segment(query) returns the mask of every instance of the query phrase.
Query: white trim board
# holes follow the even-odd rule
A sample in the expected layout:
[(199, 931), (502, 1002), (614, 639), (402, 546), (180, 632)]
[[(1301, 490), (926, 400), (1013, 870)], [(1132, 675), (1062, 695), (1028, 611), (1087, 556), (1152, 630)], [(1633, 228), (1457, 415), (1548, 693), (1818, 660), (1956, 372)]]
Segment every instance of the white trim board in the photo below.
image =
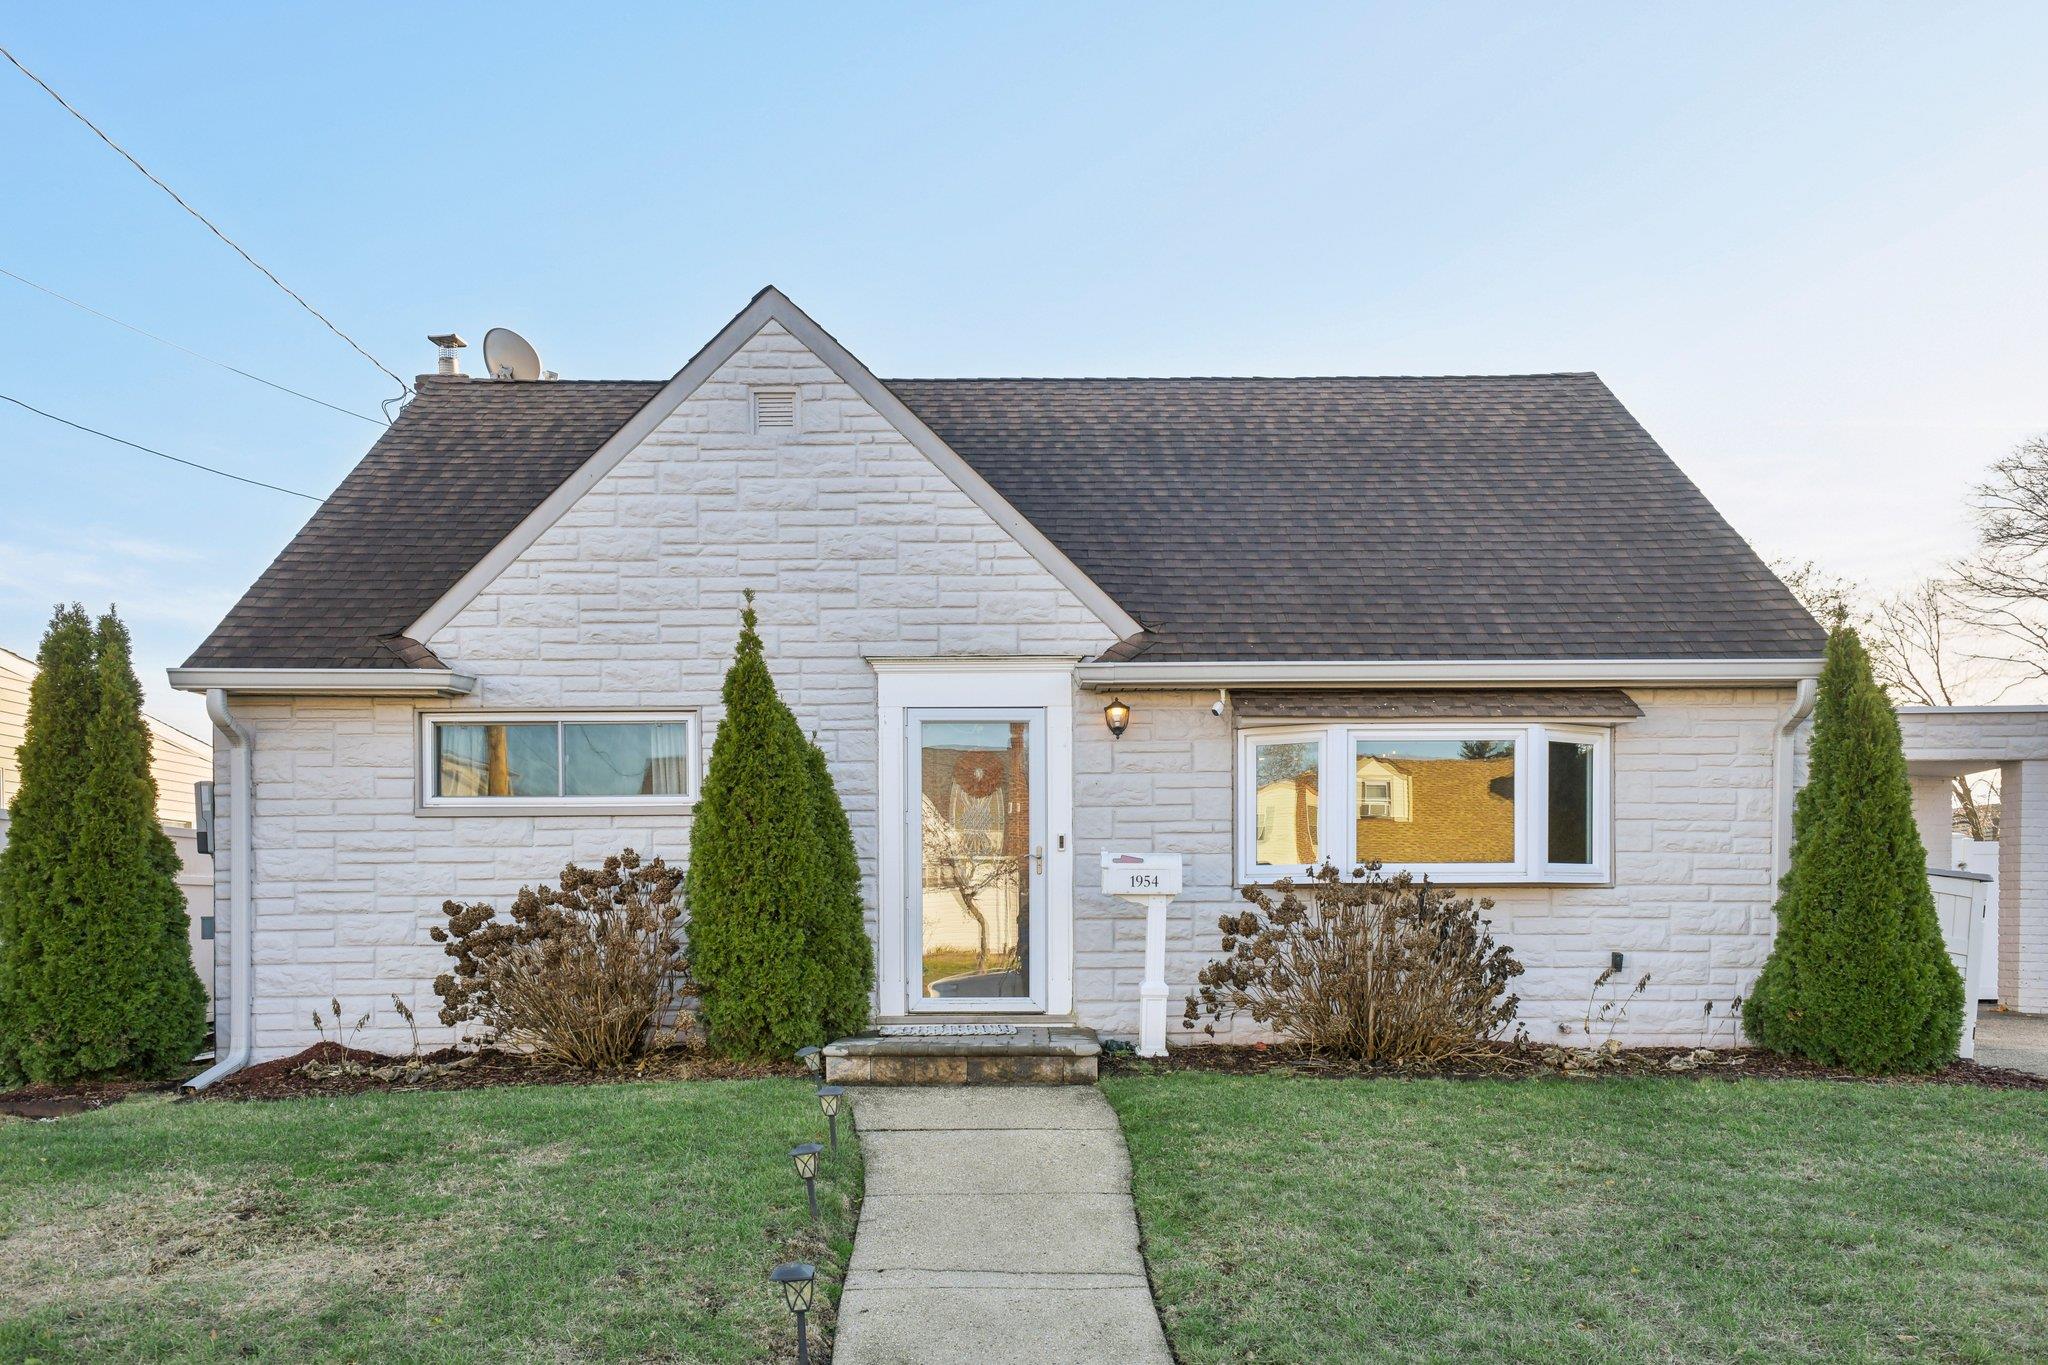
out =
[(780, 324), (878, 413), (1120, 638), (1141, 632), (1142, 627), (898, 399), (863, 364), (782, 293), (771, 286), (764, 289), (707, 344), (656, 395), (401, 634), (428, 644), (474, 599), (770, 322)]
[(2048, 704), (1999, 704), (1995, 705), (1956, 705), (1952, 706), (1902, 705), (1895, 708), (1897, 714), (1934, 716), (1951, 715), (2039, 715), (2048, 716)]
[(446, 669), (399, 669), (353, 668), (306, 669), (277, 668), (173, 668), (167, 671), (172, 688), (199, 693), (215, 689), (241, 694), (358, 695), (410, 695), (459, 696), (475, 691), (477, 678)]
[(1251, 686), (1353, 686), (1363, 684), (1404, 687), (1479, 686), (1540, 686), (1568, 683), (1647, 686), (1736, 685), (1787, 686), (1819, 675), (1822, 660), (1816, 659), (1681, 660), (1677, 659), (1633, 660), (1559, 659), (1455, 661), (1410, 661), (1094, 662), (1081, 664), (1074, 671), (1081, 686), (1090, 690)]

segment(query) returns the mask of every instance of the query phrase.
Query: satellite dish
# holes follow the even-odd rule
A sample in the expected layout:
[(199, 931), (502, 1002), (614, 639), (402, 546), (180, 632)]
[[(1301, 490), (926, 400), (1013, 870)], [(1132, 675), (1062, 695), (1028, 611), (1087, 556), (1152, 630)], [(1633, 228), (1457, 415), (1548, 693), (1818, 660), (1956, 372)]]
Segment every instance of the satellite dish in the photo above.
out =
[(492, 378), (526, 381), (535, 381), (544, 377), (540, 359), (533, 346), (522, 336), (508, 328), (494, 327), (484, 335), (482, 349), (485, 369)]

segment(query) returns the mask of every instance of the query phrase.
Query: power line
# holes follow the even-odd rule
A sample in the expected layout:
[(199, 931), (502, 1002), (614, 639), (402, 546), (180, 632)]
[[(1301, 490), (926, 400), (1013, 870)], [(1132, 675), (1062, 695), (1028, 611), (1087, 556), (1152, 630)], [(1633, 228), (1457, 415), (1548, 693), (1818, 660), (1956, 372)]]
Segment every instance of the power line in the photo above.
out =
[(202, 361), (287, 394), (373, 424), (386, 425), (381, 419), (368, 416), (326, 401), (205, 355), (98, 310), (0, 266), (0, 274), (94, 316)]
[(166, 460), (234, 481), (286, 494), (319, 503), (325, 500), (319, 496), (246, 477), (180, 457), (128, 440), (43, 410), (4, 393), (0, 393), (0, 399), (49, 420)]
[(50, 97), (223, 242), (360, 355), (398, 385), (403, 393), (410, 394), (410, 388), (402, 378), (391, 370), (255, 258), (148, 169), (135, 157), (66, 100), (46, 82), (30, 70), (3, 45), (0, 52), (16, 69), (46, 92)]

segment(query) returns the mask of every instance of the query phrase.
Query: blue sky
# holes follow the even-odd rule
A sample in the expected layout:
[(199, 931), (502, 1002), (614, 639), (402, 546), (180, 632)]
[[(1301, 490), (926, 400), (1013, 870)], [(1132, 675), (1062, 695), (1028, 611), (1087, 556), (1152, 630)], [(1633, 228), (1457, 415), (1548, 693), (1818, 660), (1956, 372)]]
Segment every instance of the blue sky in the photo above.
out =
[[(432, 368), (426, 332), (516, 326), (565, 377), (665, 377), (765, 283), (777, 283), (882, 375), (1399, 373), (1596, 370), (1761, 550), (1897, 583), (1968, 547), (1968, 481), (2022, 437), (2048, 429), (2048, 81), (2048, 5), (846, 6), (575, 8), (494, 5), (51, 6), (9, 13), (0, 40), (401, 375)], [(134, 628), (154, 707), (189, 725), (199, 710), (162, 681), (304, 519), (309, 504), (197, 474), (0, 408), (0, 643), (31, 653), (54, 600), (117, 601)], [(0, 69), (0, 266), (223, 360), (371, 415), (392, 387), (8, 67)], [(202, 365), (0, 278), (0, 392), (174, 453), (319, 494), (341, 477), (377, 429)]]

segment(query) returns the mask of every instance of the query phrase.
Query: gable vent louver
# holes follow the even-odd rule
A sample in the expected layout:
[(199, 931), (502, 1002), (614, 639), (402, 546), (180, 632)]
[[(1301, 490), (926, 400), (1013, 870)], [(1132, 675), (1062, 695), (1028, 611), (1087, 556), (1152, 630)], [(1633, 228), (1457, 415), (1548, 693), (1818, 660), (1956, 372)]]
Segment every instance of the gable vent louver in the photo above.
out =
[(797, 391), (792, 388), (757, 388), (752, 391), (752, 409), (753, 427), (756, 432), (796, 428)]

